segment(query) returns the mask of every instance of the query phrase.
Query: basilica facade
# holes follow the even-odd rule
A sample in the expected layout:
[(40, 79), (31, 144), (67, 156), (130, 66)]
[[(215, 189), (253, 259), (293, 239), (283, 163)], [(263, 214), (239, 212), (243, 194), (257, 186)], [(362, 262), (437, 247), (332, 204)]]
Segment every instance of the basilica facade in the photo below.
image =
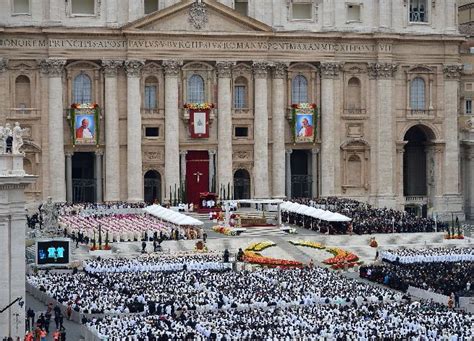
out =
[(175, 199), (197, 201), (201, 192), (215, 192), (222, 197), (245, 198), (269, 198), (335, 196), (351, 197), (381, 206), (413, 210), (420, 214), (435, 214), (444, 220), (453, 213), (461, 218), (473, 202), (464, 199), (459, 134), (459, 83), (463, 71), (460, 49), (465, 40), (458, 30), (456, 0), (413, 0), (151, 0), (8, 0), (0, 6), (0, 104), (1, 124), (20, 122), (27, 130), (25, 138), (25, 170), (40, 177), (36, 184), (28, 186), (29, 201), (40, 202), (50, 196), (56, 201), (92, 201), (141, 200), (165, 202)]

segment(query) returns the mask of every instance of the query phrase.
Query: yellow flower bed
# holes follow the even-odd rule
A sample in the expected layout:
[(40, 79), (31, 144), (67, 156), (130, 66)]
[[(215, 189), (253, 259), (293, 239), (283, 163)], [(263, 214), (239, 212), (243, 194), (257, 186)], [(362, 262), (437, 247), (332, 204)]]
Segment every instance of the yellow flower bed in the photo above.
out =
[(317, 242), (309, 241), (288, 241), (293, 245), (298, 246), (302, 246), (307, 247), (319, 249), (325, 249), (325, 246), (322, 244)]
[(270, 241), (265, 241), (261, 242), (258, 242), (250, 244), (245, 250), (246, 251), (252, 251), (259, 252), (269, 247), (276, 246), (276, 245), (274, 242)]

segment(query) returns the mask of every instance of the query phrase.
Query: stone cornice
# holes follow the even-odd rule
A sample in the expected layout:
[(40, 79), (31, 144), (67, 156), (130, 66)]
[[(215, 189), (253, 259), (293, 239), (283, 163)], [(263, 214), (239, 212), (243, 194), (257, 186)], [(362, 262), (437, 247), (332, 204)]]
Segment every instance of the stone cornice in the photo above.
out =
[(163, 60), (162, 64), (165, 71), (165, 75), (168, 77), (178, 77), (180, 71), (180, 67), (183, 65), (182, 61), (176, 60)]
[(445, 78), (449, 80), (456, 80), (460, 78), (461, 73), (463, 69), (463, 65), (459, 64), (446, 64), (443, 66), (443, 70)]
[(121, 60), (102, 60), (102, 64), (104, 75), (107, 77), (116, 77), (117, 75), (118, 69), (123, 65), (123, 61)]
[(50, 77), (61, 77), (66, 63), (66, 59), (64, 58), (47, 58), (49, 59), (41, 60), (39, 64), (42, 74), (46, 74)]
[(126, 60), (124, 64), (126, 73), (128, 77), (140, 77), (142, 68), (143, 68), (145, 64), (143, 60)]
[(216, 61), (216, 66), (219, 79), (220, 78), (230, 78), (232, 75), (232, 70), (236, 63), (231, 61), (218, 61), (217, 63)]
[(255, 78), (266, 78), (270, 67), (271, 65), (269, 62), (265, 61), (254, 61), (252, 65), (253, 70)]

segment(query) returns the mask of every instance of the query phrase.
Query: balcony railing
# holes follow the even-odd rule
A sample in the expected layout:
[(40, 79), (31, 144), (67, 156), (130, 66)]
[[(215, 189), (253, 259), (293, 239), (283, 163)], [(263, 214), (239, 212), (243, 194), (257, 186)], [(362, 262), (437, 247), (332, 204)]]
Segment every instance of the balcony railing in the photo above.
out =
[(405, 204), (419, 204), (424, 205), (422, 204), (427, 204), (427, 197), (425, 196), (405, 196)]
[(435, 110), (433, 109), (408, 109), (407, 112), (407, 118), (414, 118), (418, 119), (422, 118), (426, 119), (430, 119), (435, 117)]
[(36, 108), (9, 108), (7, 112), (7, 117), (10, 118), (16, 117), (25, 118), (34, 117), (39, 116), (40, 112), (40, 110)]
[(366, 115), (366, 109), (359, 109), (352, 108), (348, 109), (344, 109), (344, 115), (350, 115), (359, 116)]

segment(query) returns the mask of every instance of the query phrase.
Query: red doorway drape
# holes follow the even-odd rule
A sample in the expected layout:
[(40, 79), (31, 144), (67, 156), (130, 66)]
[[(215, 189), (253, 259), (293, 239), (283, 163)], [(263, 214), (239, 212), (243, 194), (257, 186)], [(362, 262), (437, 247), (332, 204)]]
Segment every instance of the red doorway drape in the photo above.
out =
[(189, 203), (192, 202), (196, 205), (200, 204), (199, 203), (200, 197), (200, 192), (209, 192), (209, 156), (207, 151), (188, 151), (186, 158), (186, 189), (187, 199)]

